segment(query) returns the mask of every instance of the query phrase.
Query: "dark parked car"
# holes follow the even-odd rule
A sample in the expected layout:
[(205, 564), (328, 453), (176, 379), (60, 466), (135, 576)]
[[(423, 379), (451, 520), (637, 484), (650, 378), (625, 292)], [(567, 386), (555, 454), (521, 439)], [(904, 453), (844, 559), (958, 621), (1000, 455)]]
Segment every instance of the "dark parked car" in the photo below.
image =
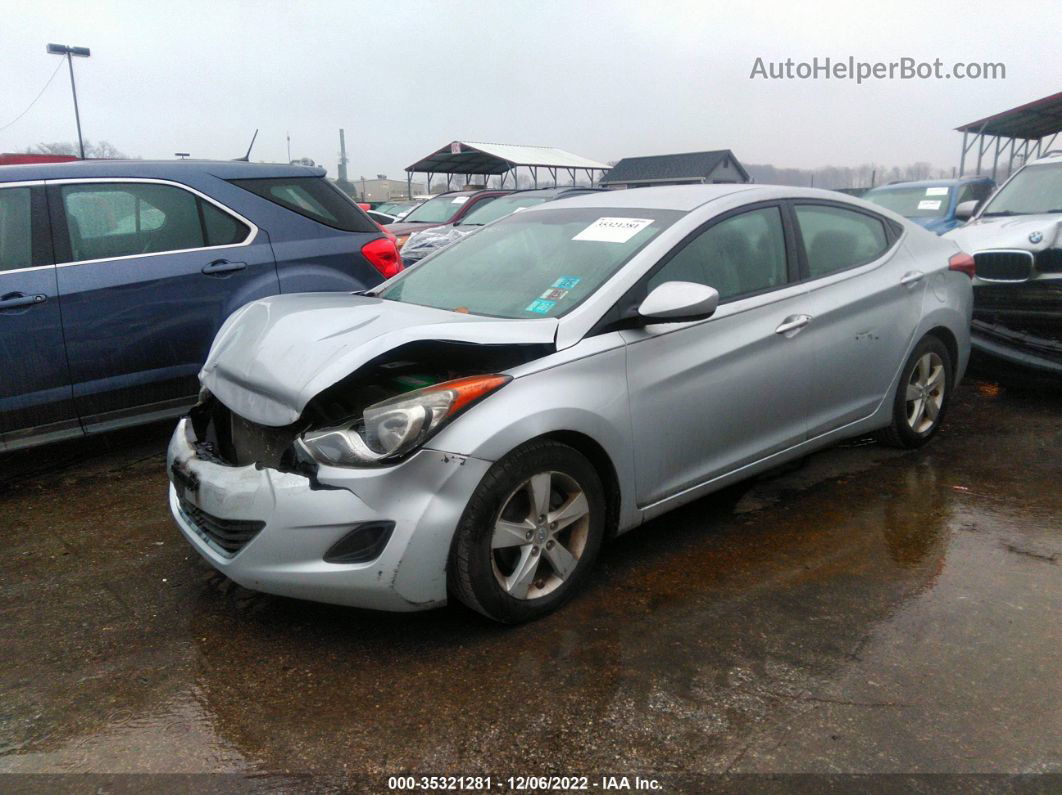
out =
[(181, 414), (198, 393), (197, 374), (218, 328), (231, 312), (250, 301), (279, 293), (361, 290), (376, 285), (402, 268), (394, 243), (316, 168), (231, 162), (82, 161), (57, 164), (0, 167), (0, 423), (0, 449), (10, 449)]
[(863, 199), (887, 208), (939, 235), (962, 225), (971, 213), (956, 212), (959, 206), (970, 202), (979, 207), (991, 194), (995, 187), (994, 181), (989, 177), (975, 176), (955, 179), (942, 179), (893, 183), (873, 188), (862, 195)]
[(408, 267), (437, 250), (447, 246), (485, 225), (519, 210), (558, 199), (601, 190), (597, 188), (570, 186), (541, 189), (519, 190), (486, 203), (482, 203), (452, 224), (443, 225), (416, 232), (410, 237), (402, 248), (403, 264)]
[(507, 195), (510, 190), (471, 190), (450, 192), (438, 195), (420, 205), (399, 222), (389, 224), (388, 228), (397, 236), (399, 249), (403, 246), (410, 235), (422, 230), (458, 221), (474, 209), (500, 196)]

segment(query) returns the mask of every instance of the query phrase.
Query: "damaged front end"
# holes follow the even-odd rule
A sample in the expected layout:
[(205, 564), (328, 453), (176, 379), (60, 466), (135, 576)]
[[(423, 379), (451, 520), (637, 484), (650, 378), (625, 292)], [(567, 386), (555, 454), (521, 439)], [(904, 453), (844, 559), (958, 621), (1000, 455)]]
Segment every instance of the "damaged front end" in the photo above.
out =
[(974, 314), (971, 331), (975, 367), (988, 374), (1007, 379), (1062, 380), (1062, 279), (1041, 279), (1015, 284), (982, 284), (975, 289)]
[(425, 340), (403, 345), (373, 359), (311, 399), (295, 422), (282, 426), (265, 425), (235, 413), (206, 389), (189, 415), (202, 459), (232, 466), (254, 465), (284, 472), (298, 473), (314, 478), (319, 465), (367, 467), (395, 464), (418, 448), (459, 415), (512, 379), (502, 371), (550, 353), (552, 346), (537, 344), (496, 345)]

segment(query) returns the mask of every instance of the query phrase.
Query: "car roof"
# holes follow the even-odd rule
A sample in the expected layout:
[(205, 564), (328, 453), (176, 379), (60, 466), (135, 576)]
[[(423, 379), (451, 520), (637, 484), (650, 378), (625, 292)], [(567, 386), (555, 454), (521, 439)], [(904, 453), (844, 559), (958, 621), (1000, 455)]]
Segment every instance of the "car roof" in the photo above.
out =
[[(765, 191), (776, 187), (741, 183), (727, 183), (633, 188), (617, 190), (595, 191), (565, 197), (564, 207), (569, 208), (585, 207), (589, 208), (648, 209), (673, 210), (687, 212), (709, 201), (738, 192)], [(543, 204), (528, 210), (538, 210)], [(825, 194), (825, 191), (818, 191), (815, 195)], [(772, 192), (771, 198), (776, 198)]]
[(1062, 162), (1062, 150), (1053, 150), (1055, 151), (1050, 151), (1044, 156), (1028, 162), (1027, 165), (1038, 165)]
[(323, 168), (271, 163), (253, 163), (242, 161), (180, 160), (104, 160), (100, 159), (62, 162), (0, 166), (0, 182), (111, 177), (169, 179), (178, 181), (187, 174), (204, 173), (223, 179), (243, 179), (289, 177), (323, 177), (326, 172)]
[(432, 199), (443, 197), (466, 196), (474, 196), (484, 194), (489, 194), (506, 195), (514, 192), (510, 189), (486, 188), (481, 189), (449, 191), (433, 195), (431, 198), (423, 201), (429, 201)]
[(594, 187), (580, 186), (560, 186), (556, 187), (542, 188), (521, 189), (513, 191), (506, 196), (514, 198), (526, 196), (548, 198), (563, 196), (570, 194), (587, 193), (598, 193), (603, 192), (607, 189)]
[(915, 187), (952, 187), (967, 184), (974, 182), (988, 182), (993, 181), (989, 176), (978, 176), (910, 181), (906, 181), (891, 183), (884, 185), (880, 185), (870, 189), (874, 191)]

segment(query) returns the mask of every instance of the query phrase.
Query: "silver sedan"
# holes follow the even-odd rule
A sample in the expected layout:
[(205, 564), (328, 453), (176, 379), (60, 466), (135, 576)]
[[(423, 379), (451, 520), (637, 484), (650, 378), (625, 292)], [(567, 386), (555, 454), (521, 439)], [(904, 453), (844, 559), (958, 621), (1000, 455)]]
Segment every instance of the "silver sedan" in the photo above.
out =
[(720, 488), (851, 436), (876, 432), (886, 444), (921, 447), (937, 432), (968, 359), (973, 261), (954, 245), (877, 206), (831, 192), (755, 185), (699, 185), (597, 193), (545, 204), (502, 219), (400, 274), (367, 295), (309, 294), (270, 297), (241, 308), (222, 326), (201, 374), (202, 400), (178, 426), (169, 448), (170, 508), (187, 540), (214, 566), (245, 587), (302, 598), (388, 610), (415, 610), (444, 604), (450, 596), (503, 623), (530, 620), (556, 609), (585, 583), (604, 539)]

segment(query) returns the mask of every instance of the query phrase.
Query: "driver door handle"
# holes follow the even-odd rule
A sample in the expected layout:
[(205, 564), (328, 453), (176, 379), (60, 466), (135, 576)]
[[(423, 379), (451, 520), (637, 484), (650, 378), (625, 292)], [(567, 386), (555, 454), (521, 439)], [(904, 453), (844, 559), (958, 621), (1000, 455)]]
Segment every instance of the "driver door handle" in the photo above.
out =
[(27, 295), (16, 293), (0, 300), (0, 310), (33, 305), (43, 303), (47, 300), (47, 296), (43, 294)]
[(783, 334), (789, 337), (793, 336), (806, 326), (813, 320), (811, 316), (804, 314), (792, 315), (785, 318), (781, 324), (775, 330), (775, 334)]
[(909, 271), (900, 280), (901, 285), (911, 285), (920, 281), (924, 278), (925, 274), (920, 271)]
[(212, 262), (202, 268), (201, 273), (208, 275), (212, 275), (228, 273), (246, 269), (246, 263), (240, 262), (231, 262), (224, 259), (220, 259)]

